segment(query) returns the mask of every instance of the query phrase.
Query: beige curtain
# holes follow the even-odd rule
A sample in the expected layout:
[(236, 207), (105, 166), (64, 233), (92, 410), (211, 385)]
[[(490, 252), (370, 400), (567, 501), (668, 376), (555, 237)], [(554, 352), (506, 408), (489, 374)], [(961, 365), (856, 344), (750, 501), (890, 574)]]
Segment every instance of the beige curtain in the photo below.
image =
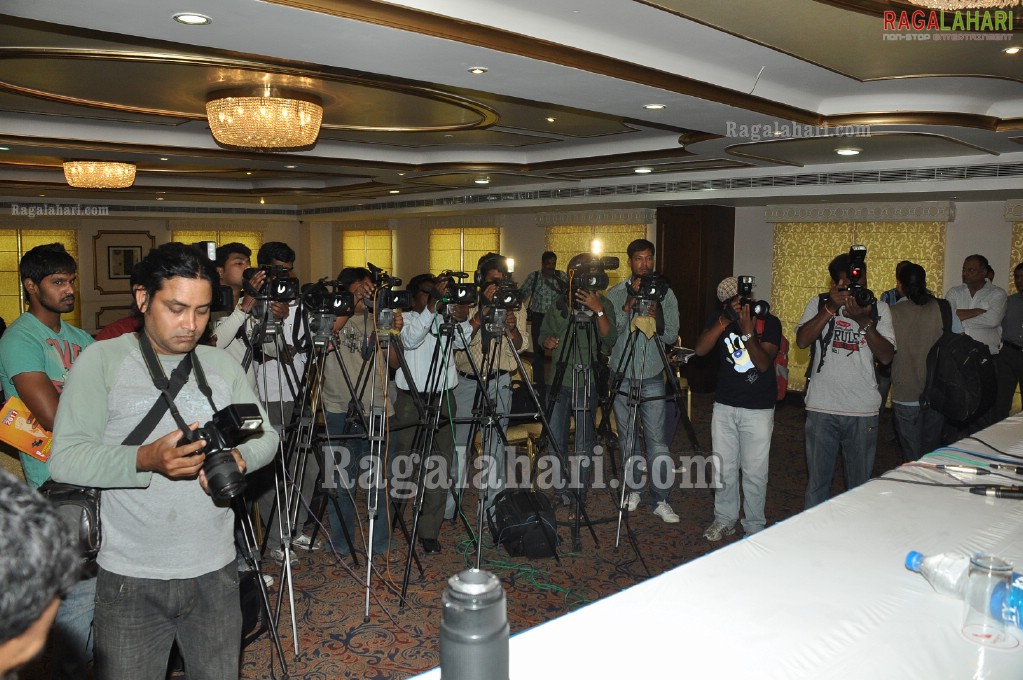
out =
[(475, 270), (480, 257), (489, 252), (499, 252), (500, 244), (500, 227), (477, 227), (471, 228), (449, 227), (430, 228), (429, 235), (429, 263), (430, 271), (435, 274), (445, 270), (464, 271), (471, 274)]
[(375, 229), (371, 230), (341, 230), (342, 267), (366, 267), (368, 261), (390, 273), (393, 269), (392, 240), (392, 231), (388, 229)]

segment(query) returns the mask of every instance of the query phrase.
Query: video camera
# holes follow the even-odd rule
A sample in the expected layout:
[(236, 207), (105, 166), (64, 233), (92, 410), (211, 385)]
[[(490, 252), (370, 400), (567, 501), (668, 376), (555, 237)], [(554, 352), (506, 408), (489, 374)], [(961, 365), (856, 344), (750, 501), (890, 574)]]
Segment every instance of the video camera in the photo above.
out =
[(399, 278), (391, 276), (374, 264), (367, 262), (367, 267), (371, 273), (373, 283), (376, 287), (376, 291), (372, 300), (367, 300), (367, 306), (376, 314), (376, 331), (388, 331), (392, 329), (395, 310), (407, 310), (413, 308), (412, 292), (405, 290), (392, 290), (401, 286), (403, 281)]
[[(590, 257), (581, 259), (570, 266), (571, 298), (575, 301), (575, 293), (579, 290), (586, 290), (592, 292), (597, 292), (607, 289), (610, 281), (606, 270), (617, 270), (621, 264), (618, 257), (599, 257), (594, 255)], [(572, 260), (577, 260), (578, 256)]]
[(321, 345), (330, 340), (334, 321), (337, 316), (351, 316), (355, 314), (356, 301), (353, 293), (341, 287), (340, 283), (335, 280), (322, 279), (316, 283), (305, 286), (302, 293), (302, 303), (307, 314), (306, 319), (314, 344)]
[[(213, 297), (210, 310), (214, 312), (227, 311), (231, 310), (234, 304), (234, 295), (232, 290), (229, 286), (221, 285), (218, 284), (213, 286)], [(201, 253), (211, 264), (216, 262), (216, 254), (217, 244), (213, 241), (203, 241), (189, 244)]]
[[(261, 265), (257, 267), (245, 269), (242, 273), (245, 291), (260, 301), (279, 302), (290, 302), (299, 298), (300, 288), (299, 278), (289, 276), (291, 269), (278, 265)], [(250, 281), (256, 273), (261, 271), (265, 272), (266, 276), (262, 285), (258, 290), (252, 287)]]
[(876, 305), (877, 299), (874, 293), (866, 287), (866, 274), (867, 270), (865, 260), (867, 249), (862, 245), (855, 244), (850, 247), (849, 256), (849, 283), (848, 290), (858, 305), (865, 308)]
[(762, 319), (766, 318), (770, 312), (771, 307), (767, 301), (757, 300), (752, 297), (753, 288), (755, 283), (755, 277), (750, 276), (741, 275), (737, 277), (738, 283), (738, 293), (740, 300), (740, 306), (749, 306), (751, 316)]
[(438, 283), (445, 280), (449, 282), (442, 301), (448, 304), (459, 304), (471, 306), (478, 302), (478, 290), (473, 283), (464, 282), (463, 280), (469, 277), (468, 273), (459, 271), (445, 270), (438, 275), (437, 279)]
[(258, 406), (251, 403), (230, 405), (216, 412), (205, 426), (184, 433), (184, 438), (179, 444), (194, 442), (201, 439), (206, 441), (206, 445), (195, 454), (206, 454), (203, 466), (209, 491), (212, 498), (219, 501), (229, 501), (244, 492), (247, 486), (245, 478), (230, 452), (240, 443), (260, 430), (263, 421)]
[(638, 277), (639, 281), (637, 289), (632, 294), (636, 301), (635, 309), (637, 310), (637, 315), (643, 317), (652, 315), (655, 305), (663, 301), (670, 289), (669, 281), (658, 273), (653, 272)]

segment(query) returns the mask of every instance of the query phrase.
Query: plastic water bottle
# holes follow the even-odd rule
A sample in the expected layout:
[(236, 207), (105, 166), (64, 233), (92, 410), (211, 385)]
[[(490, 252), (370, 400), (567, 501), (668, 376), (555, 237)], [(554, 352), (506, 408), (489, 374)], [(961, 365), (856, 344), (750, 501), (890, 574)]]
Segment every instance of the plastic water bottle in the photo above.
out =
[[(968, 578), (970, 557), (957, 553), (947, 553), (925, 556), (915, 550), (907, 554), (905, 565), (908, 569), (922, 574), (935, 591), (944, 595), (963, 599)], [(991, 604), (992, 613), (1001, 612), (1002, 619), (1008, 624), (1023, 628), (1023, 574), (1013, 572), (1011, 588), (998, 587), (992, 595)]]

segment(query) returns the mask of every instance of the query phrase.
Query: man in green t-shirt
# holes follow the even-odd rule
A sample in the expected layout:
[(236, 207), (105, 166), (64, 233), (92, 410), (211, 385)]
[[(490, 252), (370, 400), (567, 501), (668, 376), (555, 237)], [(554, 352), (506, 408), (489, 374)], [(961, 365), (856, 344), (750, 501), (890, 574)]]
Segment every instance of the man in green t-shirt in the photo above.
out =
[[(52, 432), (60, 394), (67, 374), (83, 349), (94, 341), (89, 334), (61, 320), (61, 315), (74, 311), (76, 299), (75, 287), (77, 263), (59, 242), (35, 247), (25, 254), (20, 263), (20, 274), (29, 305), (28, 310), (14, 321), (0, 339), (0, 379), (6, 396), (19, 396), (42, 427)], [(55, 663), (54, 678), (84, 678), (91, 651), (91, 632), (96, 579), (88, 578), (80, 581), (71, 589), (58, 610), (51, 637)], [(50, 477), (48, 464), (22, 452), (20, 456), (27, 482), (35, 489)]]

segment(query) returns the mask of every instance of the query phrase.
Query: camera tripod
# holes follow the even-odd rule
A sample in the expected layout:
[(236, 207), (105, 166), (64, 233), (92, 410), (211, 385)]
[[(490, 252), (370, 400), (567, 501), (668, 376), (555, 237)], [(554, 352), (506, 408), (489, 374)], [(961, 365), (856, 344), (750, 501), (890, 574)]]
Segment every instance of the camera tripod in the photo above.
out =
[[(578, 491), (577, 486), (587, 487), (591, 481), (593, 464), (591, 447), (596, 443), (595, 421), (596, 387), (593, 377), (593, 366), (599, 359), (594, 350), (598, 343), (594, 317), (574, 305), (566, 310), (569, 319), (558, 345), (561, 349), (548, 394), (546, 416), (551, 421), (557, 409), (564, 409), (563, 430), (556, 433), (550, 427), (544, 430), (543, 435), (549, 443), (557, 442), (559, 448), (567, 438), (569, 411), (575, 421), (575, 433), (571, 453), (561, 456), (564, 475), (567, 481), (567, 486), (573, 493), (568, 494), (573, 511), (571, 526), (573, 551), (581, 551), (580, 524), (585, 522), (597, 548), (599, 544), (593, 524), (602, 520), (590, 520), (585, 508), (584, 495)], [(571, 404), (561, 404), (562, 392), (570, 358), (576, 358), (571, 370)], [(579, 462), (578, 472), (567, 463), (573, 460)], [(585, 357), (581, 356), (583, 339), (586, 343)], [(633, 544), (639, 554), (638, 547), (633, 539)], [(557, 313), (549, 309), (548, 314)]]
[[(506, 348), (512, 343), (505, 325), (505, 316), (515, 310), (491, 309), (490, 318), (483, 318), (480, 307), (480, 325), (473, 335), (479, 334), (482, 363), (478, 365), (470, 349), (472, 340), (467, 341), (460, 326), (456, 327), (466, 348), (465, 355), (470, 364), (472, 379), (477, 385), (471, 417), (456, 420), (470, 424), (466, 444), (466, 451), (472, 451), (478, 429), (482, 430), (480, 455), (491, 465), (483, 466), (478, 498), (475, 536), (466, 523), (467, 532), (473, 537), (476, 549), (475, 568), (480, 569), (482, 557), (482, 539), (486, 514), (492, 505), (490, 475), (491, 466), (498, 468), (498, 482), (509, 472), (506, 457), (509, 446), (505, 424), (509, 417), (529, 416), (547, 422), (539, 398), (528, 380), (524, 382), (537, 411), (521, 414), (502, 413), (498, 401), (500, 385), (500, 360)], [(533, 512), (556, 559), (560, 562), (557, 547), (557, 535), (541, 521), (540, 510), (531, 496)], [(517, 351), (513, 349), (509, 353), (515, 360), (517, 371), (525, 377), (526, 373)], [(499, 448), (503, 449), (501, 454), (493, 456), (491, 452)], [(470, 467), (467, 455), (466, 468)]]
[[(616, 533), (616, 548), (619, 544), (626, 508), (626, 494), (630, 492), (628, 481), (630, 477), (629, 459), (634, 456), (637, 444), (642, 403), (673, 400), (679, 413), (679, 420), (683, 425), (694, 451), (702, 451), (693, 425), (686, 411), (679, 406), (682, 390), (677, 376), (673, 370), (659, 336), (646, 337), (639, 327), (631, 330), (618, 363), (612, 372), (612, 380), (607, 399), (602, 409), (605, 428), (616, 401), (624, 406), (625, 417), (617, 418), (623, 478), (618, 499), (618, 529)], [(661, 368), (657, 375), (666, 375), (670, 392), (646, 397), (642, 395), (647, 356), (644, 351), (642, 365), (635, 366), (636, 349), (642, 343), (654, 343)], [(634, 307), (627, 329), (639, 315)], [(629, 388), (627, 392), (621, 390), (624, 380), (629, 380)], [(647, 474), (652, 475), (656, 472), (653, 465), (648, 465)], [(649, 570), (644, 560), (640, 557), (645, 569)], [(674, 464), (670, 469), (674, 475)]]

